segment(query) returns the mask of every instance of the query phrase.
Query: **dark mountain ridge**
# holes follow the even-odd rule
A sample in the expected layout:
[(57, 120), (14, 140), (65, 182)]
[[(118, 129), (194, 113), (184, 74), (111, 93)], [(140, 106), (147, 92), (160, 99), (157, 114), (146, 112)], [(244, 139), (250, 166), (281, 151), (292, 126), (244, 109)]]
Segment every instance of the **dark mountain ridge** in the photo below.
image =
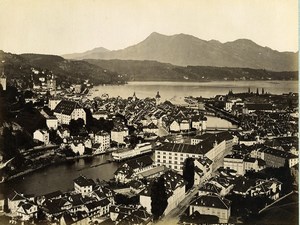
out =
[(126, 75), (128, 81), (191, 81), (189, 82), (197, 81), (197, 82), (226, 80), (230, 81), (239, 80), (298, 80), (298, 72), (294, 71), (270, 71), (262, 69), (243, 68), (225, 67), (196, 66), (189, 66), (185, 67), (177, 66), (167, 63), (162, 63), (155, 61), (119, 60), (104, 60), (88, 59), (87, 62), (107, 69), (111, 71)]
[(75, 58), (78, 59), (110, 59), (133, 60), (150, 60), (182, 66), (204, 66), (227, 67), (238, 67), (270, 70), (275, 71), (298, 71), (298, 53), (290, 52), (280, 52), (267, 47), (263, 47), (248, 39), (239, 39), (234, 41), (223, 43), (216, 40), (205, 41), (191, 35), (183, 34), (179, 34), (168, 36), (153, 32), (146, 39), (135, 45), (119, 50), (99, 52), (93, 50)]

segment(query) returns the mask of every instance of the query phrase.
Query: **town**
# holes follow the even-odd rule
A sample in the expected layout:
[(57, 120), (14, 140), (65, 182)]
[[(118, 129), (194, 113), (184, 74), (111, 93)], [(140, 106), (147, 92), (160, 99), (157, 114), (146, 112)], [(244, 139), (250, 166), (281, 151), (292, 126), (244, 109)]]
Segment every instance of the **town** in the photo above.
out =
[[(40, 195), (12, 190), (9, 195), (0, 197), (0, 224), (59, 224), (63, 225), (76, 224), (129, 224), (142, 225), (172, 221), (176, 224), (257, 223), (263, 218), (264, 214), (283, 201), (290, 203), (297, 197), (298, 183), (298, 93), (284, 93), (276, 95), (263, 88), (238, 93), (228, 90), (228, 94), (207, 98), (199, 96), (186, 96), (184, 104), (175, 104), (170, 101), (164, 101), (159, 91), (143, 100), (135, 92), (130, 98), (112, 97), (106, 94), (92, 98), (93, 85), (87, 80), (62, 86), (53, 73), (33, 68), (29, 87), (23, 88), (18, 80), (9, 80), (3, 71), (1, 76), (0, 117), (1, 148), (0, 165), (1, 185), (18, 178), (52, 165), (105, 155), (109, 157), (104, 163), (117, 163), (118, 167), (111, 180), (104, 180), (100, 177), (96, 180), (79, 174), (73, 181), (73, 188), (69, 191), (58, 190)], [(235, 126), (229, 129), (220, 127), (212, 128), (207, 126), (208, 117), (217, 117), (231, 122)]]

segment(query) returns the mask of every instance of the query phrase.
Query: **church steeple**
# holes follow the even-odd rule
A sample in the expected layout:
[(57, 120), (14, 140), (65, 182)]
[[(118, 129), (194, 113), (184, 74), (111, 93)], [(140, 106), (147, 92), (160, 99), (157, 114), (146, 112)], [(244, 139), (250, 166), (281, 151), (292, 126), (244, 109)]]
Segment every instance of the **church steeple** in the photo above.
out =
[(136, 101), (137, 97), (136, 98), (136, 93), (134, 92), (133, 94), (132, 101)]
[(155, 97), (156, 99), (156, 105), (159, 105), (160, 103), (161, 96), (160, 95), (158, 90), (157, 93)]

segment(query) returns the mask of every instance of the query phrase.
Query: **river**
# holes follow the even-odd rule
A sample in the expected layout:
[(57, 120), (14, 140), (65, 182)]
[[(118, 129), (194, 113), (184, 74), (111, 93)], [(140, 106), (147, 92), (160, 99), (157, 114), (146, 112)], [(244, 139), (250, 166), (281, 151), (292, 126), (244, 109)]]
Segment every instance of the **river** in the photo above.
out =
[[(73, 179), (74, 179), (81, 175), (84, 175), (95, 180), (98, 179), (107, 181), (114, 177), (114, 173), (120, 164), (114, 162), (101, 165), (98, 164), (106, 163), (107, 159), (111, 159), (110, 155), (99, 155), (92, 158), (78, 159), (74, 161), (69, 162), (56, 165), (52, 165), (47, 167), (18, 178), (9, 181), (4, 183), (0, 184), (0, 193), (6, 196), (14, 190), (18, 191), (23, 193), (30, 194), (40, 195), (49, 193), (57, 190), (66, 191), (73, 189)], [(232, 128), (237, 127), (229, 122), (223, 119), (211, 116), (207, 116), (207, 128), (217, 127), (222, 128)]]
[(96, 166), (100, 164), (105, 162), (111, 157), (108, 155), (99, 155), (93, 158), (78, 159), (75, 161), (60, 164), (56, 165), (52, 165), (21, 177), (14, 179), (4, 183), (0, 184), (0, 193), (6, 196), (14, 190), (18, 191), (23, 193), (30, 194), (40, 195), (59, 190), (64, 191), (71, 190), (73, 187), (73, 179), (74, 179), (81, 175), (84, 175), (95, 180), (97, 179), (104, 180), (108, 180), (113, 178), (113, 174), (118, 167), (118, 164), (114, 162), (98, 166)]
[[(298, 92), (297, 81), (255, 81), (247, 82), (243, 81), (233, 82), (221, 82), (192, 83), (164, 82), (135, 82), (122, 86), (102, 86), (94, 87), (92, 93), (93, 97), (106, 93), (111, 97), (119, 95), (123, 97), (132, 96), (133, 92), (136, 92), (137, 97), (142, 98), (154, 96), (158, 90), (163, 99), (183, 99), (184, 96), (193, 96), (212, 97), (219, 94), (226, 94), (231, 89), (235, 92), (246, 92), (250, 86), (252, 91), (256, 92), (257, 86), (260, 90), (263, 86), (265, 91), (277, 94), (292, 92)], [(73, 189), (73, 180), (82, 174), (93, 179), (108, 180), (112, 178), (114, 173), (118, 166), (117, 162), (96, 166), (105, 162), (111, 156), (105, 155), (101, 155), (90, 159), (79, 159), (75, 161), (57, 165), (52, 165), (19, 178), (0, 184), (0, 193), (6, 196), (14, 190), (28, 194), (41, 195), (58, 190), (65, 191)], [(223, 128), (231, 128), (236, 127), (229, 122), (219, 118), (208, 116), (207, 127), (210, 128), (216, 127)]]

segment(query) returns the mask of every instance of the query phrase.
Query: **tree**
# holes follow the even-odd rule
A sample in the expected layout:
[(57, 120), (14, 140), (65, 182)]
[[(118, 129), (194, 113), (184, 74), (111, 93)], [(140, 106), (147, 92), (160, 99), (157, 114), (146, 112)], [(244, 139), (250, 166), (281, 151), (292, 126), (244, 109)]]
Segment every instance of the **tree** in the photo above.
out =
[(153, 218), (155, 221), (159, 219), (163, 214), (168, 204), (168, 195), (167, 197), (166, 189), (164, 183), (164, 179), (163, 175), (158, 178), (158, 179), (154, 181), (151, 187), (151, 213), (153, 214)]
[(3, 143), (4, 157), (6, 160), (16, 156), (17, 152), (18, 152), (17, 149), (15, 138), (15, 137), (12, 133), (12, 132), (9, 128), (5, 127), (4, 126), (3, 133)]
[(134, 205), (139, 204), (139, 196), (137, 195), (131, 197), (121, 194), (116, 194), (114, 198), (117, 205), (119, 204), (130, 205)]
[(84, 125), (84, 120), (80, 118), (76, 120), (72, 119), (69, 124), (69, 126), (70, 132), (72, 136), (76, 136), (78, 135), (80, 130)]
[(194, 184), (195, 168), (194, 163), (194, 159), (192, 158), (188, 158), (184, 161), (183, 168), (183, 178), (186, 182), (186, 191), (187, 191), (192, 188)]

